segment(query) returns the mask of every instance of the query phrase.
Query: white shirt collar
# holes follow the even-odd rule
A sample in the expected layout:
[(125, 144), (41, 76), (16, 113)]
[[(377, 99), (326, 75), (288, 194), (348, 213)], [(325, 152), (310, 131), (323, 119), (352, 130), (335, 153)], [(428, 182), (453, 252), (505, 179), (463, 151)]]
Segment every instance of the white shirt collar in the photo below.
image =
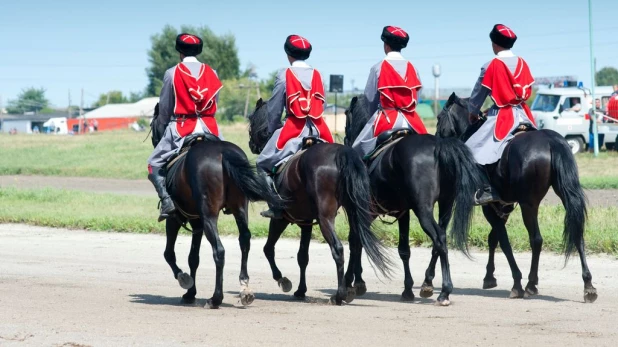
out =
[(387, 54), (385, 59), (394, 60), (405, 60), (405, 59), (400, 52), (392, 51), (388, 53)]
[(295, 60), (292, 64), (291, 66), (296, 67), (300, 67), (307, 68), (311, 66), (308, 64), (303, 60)]
[(191, 62), (196, 62), (200, 63), (199, 62), (196, 57), (192, 56), (188, 56), (184, 58), (182, 62), (184, 63)]
[(499, 57), (513, 57), (515, 56), (513, 52), (510, 50), (504, 50), (497, 53), (498, 58)]

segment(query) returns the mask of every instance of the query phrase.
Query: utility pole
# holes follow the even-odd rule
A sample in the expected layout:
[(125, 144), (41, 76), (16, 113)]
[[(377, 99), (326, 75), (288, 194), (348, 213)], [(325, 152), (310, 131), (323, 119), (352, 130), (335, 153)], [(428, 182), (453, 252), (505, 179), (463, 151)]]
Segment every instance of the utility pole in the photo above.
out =
[(83, 113), (84, 95), (84, 90), (82, 87), (81, 92), (81, 97), (80, 102), (79, 115), (82, 120), (84, 128), (84, 133), (86, 133), (87, 128), (86, 126), (85, 117), (83, 117)]
[(588, 0), (589, 12), (589, 35), (590, 57), (591, 79), (592, 79), (591, 88), (592, 103), (591, 107), (592, 111), (588, 111), (592, 116), (593, 131), (594, 157), (598, 157), (599, 148), (598, 137), (598, 128), (596, 119), (595, 94), (596, 77), (594, 53), (593, 46), (593, 33), (592, 10), (592, 0)]
[(0, 130), (3, 130), (4, 125), (3, 114), (4, 116), (2, 95), (0, 95)]
[(247, 91), (246, 99), (245, 103), (244, 112), (244, 118), (247, 118), (248, 112), (249, 99), (250, 95), (251, 85), (250, 87), (251, 81), (248, 81), (249, 85), (246, 87)]
[(435, 94), (434, 99), (434, 114), (436, 118), (438, 115), (439, 92), (439, 78), (441, 74), (440, 64), (435, 64), (433, 67), (432, 72), (435, 78)]
[(68, 118), (72, 117), (71, 116), (71, 97), (70, 88), (68, 91), (68, 105), (67, 110)]

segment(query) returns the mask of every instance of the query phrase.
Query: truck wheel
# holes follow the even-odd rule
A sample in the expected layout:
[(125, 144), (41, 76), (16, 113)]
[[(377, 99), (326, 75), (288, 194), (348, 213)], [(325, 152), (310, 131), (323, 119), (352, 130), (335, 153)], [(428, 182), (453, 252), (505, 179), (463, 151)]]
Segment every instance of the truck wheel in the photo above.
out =
[(581, 152), (585, 149), (583, 140), (579, 137), (570, 137), (566, 139), (566, 140), (570, 147), (573, 154), (575, 154)]

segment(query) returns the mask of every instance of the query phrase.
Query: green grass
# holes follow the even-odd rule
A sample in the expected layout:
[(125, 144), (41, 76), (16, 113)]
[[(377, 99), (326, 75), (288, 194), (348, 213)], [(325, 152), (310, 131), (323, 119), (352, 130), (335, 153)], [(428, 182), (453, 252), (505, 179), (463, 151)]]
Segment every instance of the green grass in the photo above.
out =
[[(36, 225), (104, 231), (147, 233), (164, 233), (164, 223), (157, 223), (157, 202), (155, 198), (109, 194), (102, 194), (52, 189), (24, 190), (13, 188), (0, 188), (0, 223), (24, 223)], [(618, 235), (615, 231), (615, 227), (618, 222), (618, 208), (592, 208), (589, 212), (589, 219), (586, 232), (586, 243), (588, 251), (614, 254), (618, 254)], [(559, 206), (540, 206), (539, 224), (544, 238), (544, 249), (556, 252), (561, 251), (564, 210)], [(513, 248), (518, 251), (529, 250), (528, 234), (524, 227), (518, 208), (510, 218), (507, 227)], [(478, 209), (470, 235), (470, 246), (485, 249), (489, 227)], [(268, 231), (268, 220), (259, 216), (259, 212), (266, 206), (253, 203), (250, 209), (249, 224), (253, 235), (257, 237), (265, 237)], [(376, 221), (377, 235), (389, 245), (396, 245), (398, 241), (398, 231), (396, 225), (386, 225)], [(411, 223), (410, 244), (417, 246), (430, 246), (429, 242), (414, 217)], [(221, 214), (219, 220), (219, 232), (223, 235), (238, 235), (233, 217)], [(340, 211), (336, 224), (336, 229), (340, 238), (347, 240), (348, 227), (344, 213)], [(299, 229), (296, 225), (286, 229), (285, 237), (299, 237)], [(315, 239), (322, 240), (318, 228), (314, 227)]]
[[(137, 133), (129, 131), (117, 131), (75, 136), (31, 135), (12, 135), (0, 134), (0, 175), (10, 175), (21, 174), (30, 175), (75, 176), (132, 179), (146, 179), (146, 161), (152, 150), (151, 141), (149, 137), (144, 141), (147, 133)], [(581, 181), (586, 189), (618, 189), (618, 153), (601, 153), (598, 159), (589, 154), (581, 154), (576, 156), (580, 172)], [(257, 157), (248, 148), (247, 124), (237, 123), (230, 125), (221, 125), (221, 131), (225, 138), (241, 147), (252, 161)], [(435, 121), (427, 120), (426, 125), (431, 133), (435, 128)], [(343, 134), (338, 138), (342, 140)]]

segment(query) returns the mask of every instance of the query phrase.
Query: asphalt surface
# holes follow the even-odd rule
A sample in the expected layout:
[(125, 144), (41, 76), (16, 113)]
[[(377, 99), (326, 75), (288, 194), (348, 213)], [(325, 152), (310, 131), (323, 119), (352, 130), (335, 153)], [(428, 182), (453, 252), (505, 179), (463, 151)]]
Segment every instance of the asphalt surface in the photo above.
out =
[[(250, 288), (255, 292), (256, 300), (244, 309), (238, 300), (240, 256), (237, 240), (231, 236), (222, 239), (226, 252), (223, 305), (217, 310), (202, 308), (214, 289), (214, 266), (207, 240), (202, 242), (201, 263), (197, 277), (198, 301), (196, 305), (180, 305), (180, 296), (184, 293), (163, 258), (165, 236), (93, 232), (6, 224), (0, 226), (0, 346), (190, 346), (399, 346), (422, 345), (459, 346), (615, 346), (618, 333), (618, 261), (613, 257), (598, 255), (587, 258), (599, 296), (594, 304), (583, 304), (583, 286), (579, 261), (573, 258), (564, 268), (564, 259), (557, 255), (542, 253), (539, 277), (539, 296), (525, 299), (507, 299), (512, 283), (510, 272), (502, 253), (496, 256), (498, 287), (491, 290), (481, 290), (487, 257), (486, 253), (473, 253), (473, 261), (452, 250), (450, 260), (454, 289), (449, 307), (435, 306), (435, 298), (417, 300), (412, 303), (399, 301), (403, 281), (396, 249), (389, 251), (399, 266), (392, 280), (377, 278), (363, 258), (368, 293), (341, 307), (328, 305), (328, 299), (336, 287), (335, 265), (327, 245), (312, 242), (307, 276), (309, 291), (305, 301), (294, 300), (290, 293), (283, 293), (272, 278), (268, 264), (261, 250), (265, 240), (254, 238), (249, 260)], [(277, 246), (276, 258), (283, 273), (297, 286), (299, 274), (296, 259), (298, 240), (281, 239)], [(415, 281), (414, 292), (417, 297), (425, 268), (430, 256), (430, 249), (412, 249), (411, 267)], [(177, 245), (177, 258), (180, 267), (186, 271), (190, 240), (189, 236), (180, 236)], [(530, 253), (517, 253), (516, 258), (526, 278), (530, 262)], [(434, 284), (439, 285), (441, 280), (439, 268)]]

